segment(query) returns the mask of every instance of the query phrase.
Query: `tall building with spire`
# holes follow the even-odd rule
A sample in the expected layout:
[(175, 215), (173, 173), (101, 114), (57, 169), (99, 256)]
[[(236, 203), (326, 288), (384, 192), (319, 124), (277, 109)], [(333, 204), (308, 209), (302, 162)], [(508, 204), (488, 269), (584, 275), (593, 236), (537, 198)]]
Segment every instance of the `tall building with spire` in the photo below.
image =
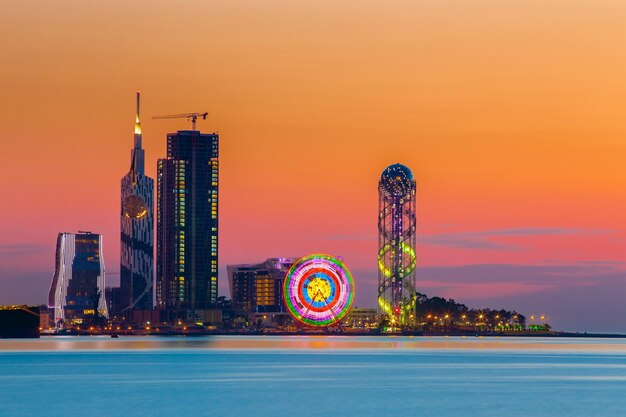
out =
[(154, 305), (153, 298), (154, 276), (154, 180), (145, 174), (144, 151), (142, 147), (142, 136), (140, 120), (140, 93), (137, 91), (137, 105), (134, 138), (134, 146), (131, 151), (130, 171), (121, 179), (121, 235), (120, 268), (120, 308), (122, 314), (128, 314), (132, 310), (152, 309)]

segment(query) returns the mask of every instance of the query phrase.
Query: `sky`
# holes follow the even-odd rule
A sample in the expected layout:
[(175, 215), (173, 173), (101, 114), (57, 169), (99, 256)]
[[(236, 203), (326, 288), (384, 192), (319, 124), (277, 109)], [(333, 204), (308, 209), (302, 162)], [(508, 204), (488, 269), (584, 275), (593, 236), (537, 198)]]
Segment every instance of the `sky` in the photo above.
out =
[(57, 232), (87, 230), (102, 234), (108, 285), (119, 283), (119, 182), (130, 166), (136, 90), (142, 91), (142, 129), (148, 175), (155, 176), (157, 158), (165, 156), (165, 133), (191, 127), (185, 120), (152, 120), (151, 116), (208, 111), (208, 120), (198, 122), (199, 130), (220, 133), (220, 294), (228, 295), (225, 265), (320, 252), (341, 255), (356, 279), (356, 307), (376, 306), (377, 184), (382, 169), (399, 161), (412, 169), (417, 181), (418, 251), (417, 289), (430, 296), (451, 297), (472, 307), (513, 308), (525, 314), (546, 314), (554, 327), (565, 330), (626, 332), (626, 171), (626, 3), (617, 0), (489, 1), (441, 0), (193, 1), (35, 1), (5, 2), (0, 20), (0, 303), (45, 303), (54, 269), (54, 250)]

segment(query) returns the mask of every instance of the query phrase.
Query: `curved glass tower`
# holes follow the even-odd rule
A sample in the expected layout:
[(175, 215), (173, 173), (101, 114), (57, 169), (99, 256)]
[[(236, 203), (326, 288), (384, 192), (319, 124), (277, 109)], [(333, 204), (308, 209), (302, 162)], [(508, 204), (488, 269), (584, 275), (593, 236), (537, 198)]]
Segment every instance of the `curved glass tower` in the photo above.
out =
[(393, 324), (406, 325), (413, 323), (415, 302), (416, 234), (416, 184), (413, 174), (409, 168), (398, 163), (389, 166), (384, 170), (380, 178), (378, 189), (379, 194), (378, 241), (378, 300), (379, 312), (386, 314)]
[(56, 251), (55, 274), (50, 288), (48, 305), (54, 312), (55, 327), (78, 325), (96, 320), (100, 317), (108, 317), (108, 311), (105, 299), (105, 274), (104, 261), (102, 255), (102, 235), (87, 232), (77, 233), (59, 233), (57, 238)]

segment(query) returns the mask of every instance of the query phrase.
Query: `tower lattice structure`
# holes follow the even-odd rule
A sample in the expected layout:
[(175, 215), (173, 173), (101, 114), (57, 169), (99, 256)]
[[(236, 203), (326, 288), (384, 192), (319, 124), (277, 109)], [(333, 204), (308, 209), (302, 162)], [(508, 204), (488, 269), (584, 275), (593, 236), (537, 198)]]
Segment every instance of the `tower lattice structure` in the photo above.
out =
[(416, 292), (416, 183), (413, 174), (409, 168), (401, 164), (393, 164), (386, 168), (381, 175), (378, 188), (379, 195), (378, 238), (378, 302), (379, 312), (387, 315), (394, 325), (412, 325), (415, 311)]

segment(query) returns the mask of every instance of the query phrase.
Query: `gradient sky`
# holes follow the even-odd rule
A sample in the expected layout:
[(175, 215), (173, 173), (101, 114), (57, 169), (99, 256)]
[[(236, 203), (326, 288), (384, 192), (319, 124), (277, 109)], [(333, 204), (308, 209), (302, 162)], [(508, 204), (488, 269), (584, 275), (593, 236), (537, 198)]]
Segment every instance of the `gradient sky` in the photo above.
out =
[(208, 110), (210, 117), (198, 125), (201, 130), (220, 132), (220, 292), (228, 296), (224, 266), (279, 256), (297, 256), (319, 251), (342, 255), (356, 278), (358, 307), (375, 307), (377, 183), (381, 170), (398, 161), (412, 168), (418, 183), (418, 289), (427, 294), (448, 296), (474, 307), (508, 307), (529, 314), (545, 314), (560, 329), (626, 332), (626, 93), (626, 3), (620, 0), (488, 1), (443, 0), (251, 1), (62, 1), (9, 1), (0, 12), (0, 303), (44, 303), (54, 269), (54, 246), (58, 231), (89, 230), (103, 234), (108, 284), (119, 282), (119, 181), (129, 168), (133, 134), (135, 90), (142, 90), (142, 123), (148, 175), (154, 176), (157, 158), (165, 155), (165, 133), (190, 127), (186, 120), (151, 120), (149, 116)]

